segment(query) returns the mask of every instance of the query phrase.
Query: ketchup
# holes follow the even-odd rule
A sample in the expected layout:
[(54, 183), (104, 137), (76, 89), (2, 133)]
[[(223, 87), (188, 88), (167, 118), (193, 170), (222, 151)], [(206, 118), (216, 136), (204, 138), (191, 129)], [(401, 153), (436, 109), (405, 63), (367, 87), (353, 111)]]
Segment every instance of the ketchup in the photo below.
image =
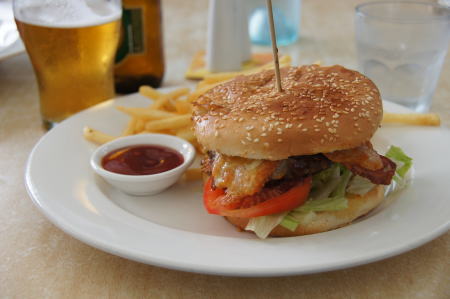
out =
[(183, 156), (175, 150), (164, 146), (154, 145), (136, 145), (117, 149), (107, 154), (102, 160), (102, 167), (107, 170), (115, 173), (129, 175), (145, 175), (161, 173), (175, 168), (184, 162)]

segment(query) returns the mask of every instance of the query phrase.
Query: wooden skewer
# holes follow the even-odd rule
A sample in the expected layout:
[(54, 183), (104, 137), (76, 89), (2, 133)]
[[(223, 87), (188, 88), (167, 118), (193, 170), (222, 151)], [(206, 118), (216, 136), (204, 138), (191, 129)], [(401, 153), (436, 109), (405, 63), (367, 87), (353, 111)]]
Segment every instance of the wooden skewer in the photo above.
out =
[(283, 91), (281, 84), (280, 69), (279, 65), (278, 50), (276, 40), (276, 34), (275, 30), (273, 14), (272, 5), (272, 1), (270, 0), (266, 0), (266, 4), (268, 12), (270, 27), (271, 38), (272, 44), (273, 54), (273, 58), (275, 66), (276, 84), (278, 93)]

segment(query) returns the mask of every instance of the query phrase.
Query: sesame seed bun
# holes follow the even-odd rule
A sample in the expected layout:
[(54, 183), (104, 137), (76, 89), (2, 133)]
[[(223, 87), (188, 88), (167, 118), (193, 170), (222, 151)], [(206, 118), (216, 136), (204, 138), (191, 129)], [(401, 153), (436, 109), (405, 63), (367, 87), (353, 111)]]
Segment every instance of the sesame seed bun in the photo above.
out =
[(382, 118), (382, 104), (378, 90), (372, 81), (358, 72), (350, 70), (338, 65), (327, 67), (311, 65), (281, 69), (283, 92), (279, 93), (274, 87), (275, 82), (274, 71), (270, 70), (246, 76), (239, 76), (232, 80), (213, 88), (200, 97), (194, 104), (194, 124), (196, 137), (201, 145), (209, 150), (214, 150), (223, 154), (253, 159), (282, 160), (291, 156), (324, 153), (357, 147), (370, 139), (378, 128)]
[[(272, 230), (269, 236), (278, 237), (288, 237), (312, 234), (328, 231), (344, 226), (356, 219), (368, 213), (379, 205), (384, 200), (384, 190), (383, 186), (378, 185), (365, 195), (361, 196), (354, 195), (348, 196), (348, 208), (339, 211), (317, 212), (315, 217), (312, 221), (305, 225), (299, 225), (295, 231), (291, 231), (279, 225)], [(229, 222), (241, 229), (244, 230), (249, 220), (248, 218), (225, 217)]]

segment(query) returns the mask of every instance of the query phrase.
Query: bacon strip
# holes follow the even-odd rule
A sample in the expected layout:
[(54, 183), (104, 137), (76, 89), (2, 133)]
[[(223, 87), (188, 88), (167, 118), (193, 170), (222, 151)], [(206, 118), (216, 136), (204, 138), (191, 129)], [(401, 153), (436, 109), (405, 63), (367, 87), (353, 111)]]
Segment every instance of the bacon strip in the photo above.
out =
[(378, 154), (373, 148), (371, 142), (367, 142), (361, 146), (352, 149), (337, 151), (330, 153), (325, 153), (324, 155), (333, 162), (341, 163), (354, 173), (359, 175), (368, 179), (374, 184), (389, 185), (396, 170), (396, 164), (386, 157)]
[(372, 144), (369, 141), (364, 144), (358, 147), (350, 149), (336, 151), (329, 153), (324, 154), (327, 158), (334, 162), (345, 164), (348, 163), (352, 164), (356, 164), (364, 168), (371, 170), (378, 170), (382, 168), (384, 164), (379, 155), (373, 148)]
[(376, 170), (372, 170), (368, 169), (356, 164), (351, 164), (343, 163), (344, 167), (345, 166), (354, 173), (359, 175), (368, 179), (373, 183), (379, 185), (377, 184), (384, 185), (389, 185), (391, 182), (396, 169), (396, 164), (388, 158), (380, 155), (383, 165), (382, 169)]

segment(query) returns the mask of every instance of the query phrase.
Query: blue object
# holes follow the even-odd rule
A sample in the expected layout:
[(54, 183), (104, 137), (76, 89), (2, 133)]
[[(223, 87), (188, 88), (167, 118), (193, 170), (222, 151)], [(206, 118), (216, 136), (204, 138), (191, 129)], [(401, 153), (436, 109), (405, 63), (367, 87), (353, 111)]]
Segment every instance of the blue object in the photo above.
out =
[[(277, 44), (281, 46), (288, 45), (297, 41), (299, 33), (300, 9), (300, 0), (291, 0), (287, 1), (273, 1), (273, 11), (275, 27), (277, 39)], [(249, 25), (249, 34), (252, 43), (259, 45), (270, 45), (271, 43), (270, 30), (267, 10), (265, 6), (259, 6), (250, 14)]]

